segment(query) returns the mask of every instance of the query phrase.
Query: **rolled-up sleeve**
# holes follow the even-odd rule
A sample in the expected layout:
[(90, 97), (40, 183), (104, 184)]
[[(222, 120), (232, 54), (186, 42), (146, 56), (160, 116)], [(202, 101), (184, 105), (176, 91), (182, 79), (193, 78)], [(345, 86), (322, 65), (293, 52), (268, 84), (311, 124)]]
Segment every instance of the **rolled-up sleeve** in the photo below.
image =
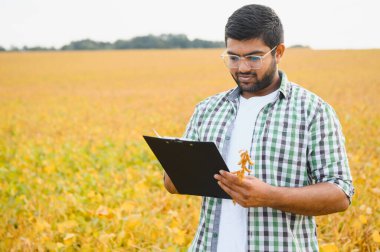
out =
[(343, 134), (341, 125), (333, 108), (328, 103), (322, 103), (319, 111), (317, 111), (316, 115), (310, 127), (310, 136), (308, 148), (308, 163), (312, 178), (314, 183), (328, 182), (336, 185), (343, 190), (351, 203), (354, 190), (345, 145), (345, 138)]

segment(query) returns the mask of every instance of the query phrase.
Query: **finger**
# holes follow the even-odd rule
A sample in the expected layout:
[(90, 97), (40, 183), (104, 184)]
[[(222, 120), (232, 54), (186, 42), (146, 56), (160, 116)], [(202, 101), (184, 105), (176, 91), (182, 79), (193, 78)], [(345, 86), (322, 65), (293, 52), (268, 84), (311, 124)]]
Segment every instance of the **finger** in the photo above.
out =
[(241, 199), (241, 195), (238, 193), (230, 189), (224, 185), (220, 182), (218, 182), (221, 187), (231, 198), (234, 202), (235, 203), (236, 203), (243, 207), (248, 207), (243, 203), (245, 202)]
[(219, 172), (222, 177), (228, 181), (233, 182), (238, 182), (239, 180), (238, 176), (235, 174), (231, 172), (223, 171), (225, 170), (220, 170)]
[(225, 183), (229, 182), (220, 174), (215, 174), (214, 177), (216, 179), (219, 181), (223, 181)]
[(219, 186), (229, 195), (231, 196), (231, 200), (232, 199), (241, 206), (245, 208), (249, 207), (249, 205), (247, 199), (247, 193), (245, 193), (241, 191), (237, 191), (232, 188), (231, 188), (219, 181), (218, 182)]
[[(220, 174), (215, 174), (214, 177), (216, 179), (224, 184), (230, 188), (231, 188), (238, 189), (236, 188), (240, 185), (238, 184), (237, 184), (233, 182), (232, 182)], [(231, 174), (233, 176), (237, 176), (232, 174)]]
[(230, 195), (232, 199), (235, 199), (235, 201), (239, 201), (237, 200), (240, 199), (240, 194), (231, 188), (227, 186), (227, 185), (220, 181), (218, 181), (218, 185), (229, 195)]
[(220, 173), (220, 174), (222, 178), (219, 180), (226, 184), (230, 185), (230, 187), (236, 187), (234, 186), (242, 187), (243, 185), (243, 180), (242, 180), (236, 175), (226, 171), (221, 170)]
[(220, 174), (214, 174), (214, 178), (218, 180), (219, 182), (222, 178), (222, 176)]
[(241, 186), (230, 182), (221, 176), (222, 175), (214, 175), (214, 177), (218, 180), (218, 184), (221, 186), (225, 186), (224, 187), (232, 192), (234, 192), (240, 197), (242, 197), (247, 190), (247, 189)]

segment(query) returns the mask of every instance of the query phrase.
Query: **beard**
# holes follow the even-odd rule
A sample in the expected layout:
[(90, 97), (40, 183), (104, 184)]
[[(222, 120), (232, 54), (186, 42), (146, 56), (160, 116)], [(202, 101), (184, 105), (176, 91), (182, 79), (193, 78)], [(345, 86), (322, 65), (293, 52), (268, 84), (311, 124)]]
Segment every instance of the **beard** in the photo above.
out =
[[(275, 60), (272, 60), (272, 63), (269, 68), (264, 74), (264, 76), (260, 79), (257, 78), (257, 74), (254, 72), (245, 73), (237, 72), (235, 76), (231, 74), (233, 78), (242, 92), (255, 93), (266, 88), (271, 85), (275, 76), (277, 69)], [(246, 85), (242, 85), (242, 84), (239, 80), (239, 75), (248, 76), (252, 77), (252, 78), (256, 79), (256, 82), (248, 86)]]

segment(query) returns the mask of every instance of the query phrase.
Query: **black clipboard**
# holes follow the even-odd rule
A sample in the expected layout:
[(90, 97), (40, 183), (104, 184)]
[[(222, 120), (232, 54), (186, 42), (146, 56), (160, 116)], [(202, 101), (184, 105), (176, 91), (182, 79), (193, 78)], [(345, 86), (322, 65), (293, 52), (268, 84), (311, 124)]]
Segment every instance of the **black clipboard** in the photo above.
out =
[(179, 139), (163, 138), (147, 136), (143, 136), (145, 140), (168, 175), (179, 193), (183, 194), (230, 199), (232, 198), (218, 185), (214, 175), (219, 173), (219, 170), (229, 170), (218, 150), (214, 142), (205, 142), (191, 141)]

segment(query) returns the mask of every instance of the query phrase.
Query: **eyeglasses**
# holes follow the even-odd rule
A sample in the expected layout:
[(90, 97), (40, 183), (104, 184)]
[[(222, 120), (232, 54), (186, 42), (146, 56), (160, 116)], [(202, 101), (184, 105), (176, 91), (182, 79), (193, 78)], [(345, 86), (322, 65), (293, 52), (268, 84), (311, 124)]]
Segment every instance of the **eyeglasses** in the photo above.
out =
[(236, 55), (232, 55), (225, 53), (224, 52), (221, 56), (226, 66), (231, 69), (239, 68), (241, 62), (244, 57), (246, 64), (246, 65), (250, 67), (252, 69), (259, 69), (262, 67), (263, 59), (270, 53), (278, 47), (276, 46), (273, 48), (268, 52), (262, 56), (252, 55), (240, 56)]

